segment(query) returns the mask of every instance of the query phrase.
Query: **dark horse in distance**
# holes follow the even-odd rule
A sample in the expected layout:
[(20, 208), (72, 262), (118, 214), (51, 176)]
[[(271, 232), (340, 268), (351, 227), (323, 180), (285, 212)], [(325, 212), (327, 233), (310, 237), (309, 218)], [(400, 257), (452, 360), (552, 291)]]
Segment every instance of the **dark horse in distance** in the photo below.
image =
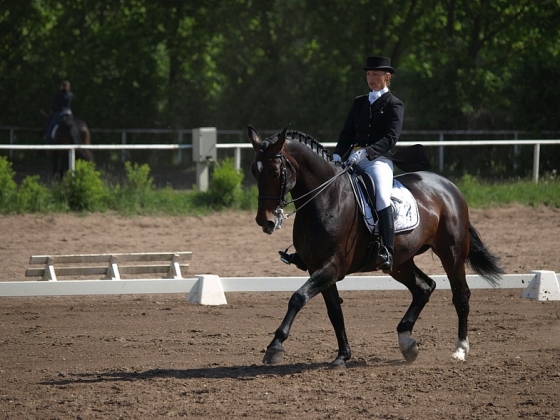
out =
[[(52, 145), (90, 145), (90, 132), (86, 122), (76, 117), (72, 114), (68, 114), (62, 116), (55, 127), (52, 134), (50, 134)], [(49, 152), (51, 159), (52, 169), (54, 178), (61, 180), (69, 168), (69, 150), (50, 150)], [(87, 161), (93, 161), (93, 155), (91, 151), (87, 149), (75, 149), (75, 155), (76, 159), (81, 159)]]
[[(376, 266), (366, 252), (373, 237), (365, 224), (354, 195), (350, 177), (343, 166), (332, 162), (331, 154), (311, 136), (295, 131), (283, 131), (262, 141), (256, 130), (248, 126), (248, 136), (256, 153), (250, 169), (258, 184), (259, 195), (256, 221), (265, 234), (273, 234), (282, 215), (281, 209), (287, 204), (286, 194), (290, 193), (296, 214), (293, 229), (293, 243), (297, 252), (308, 268), (310, 278), (291, 296), (286, 314), (264, 356), (263, 363), (270, 364), (282, 362), (284, 352), (283, 343), (287, 338), (296, 316), (308, 301), (320, 293), (323, 297), (338, 343), (338, 355), (332, 363), (333, 367), (344, 367), (351, 354), (346, 332), (337, 283), (351, 273), (374, 271)], [(470, 222), (467, 204), (457, 187), (447, 179), (432, 172), (411, 172), (396, 177), (414, 196), (418, 204), (419, 223), (416, 228), (396, 235), (393, 268), (388, 274), (408, 288), (412, 295), (412, 302), (397, 327), (399, 348), (407, 362), (414, 361), (418, 354), (418, 345), (412, 334), (413, 327), (436, 286), (436, 282), (414, 265), (414, 257), (431, 249), (439, 257), (450, 282), (454, 304), (458, 318), (458, 335), (452, 356), (458, 360), (464, 360), (469, 350), (467, 331), (470, 292), (466, 279), (466, 264), (494, 285), (503, 272), (498, 263), (498, 258), (491, 254)]]

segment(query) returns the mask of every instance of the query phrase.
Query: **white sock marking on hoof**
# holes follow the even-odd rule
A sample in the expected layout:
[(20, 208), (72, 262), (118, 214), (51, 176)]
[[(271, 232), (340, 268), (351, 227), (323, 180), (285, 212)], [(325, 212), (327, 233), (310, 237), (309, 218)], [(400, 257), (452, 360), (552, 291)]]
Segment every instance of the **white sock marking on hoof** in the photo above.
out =
[(410, 332), (404, 332), (398, 334), (398, 338), (399, 346), (401, 353), (403, 353), (407, 351), (410, 347), (415, 345), (416, 344), (416, 340), (412, 337)]
[(457, 339), (454, 352), (452, 353), (452, 357), (457, 360), (461, 361), (465, 361), (467, 354), (468, 356), (469, 350), (469, 343), (468, 339), (464, 340)]

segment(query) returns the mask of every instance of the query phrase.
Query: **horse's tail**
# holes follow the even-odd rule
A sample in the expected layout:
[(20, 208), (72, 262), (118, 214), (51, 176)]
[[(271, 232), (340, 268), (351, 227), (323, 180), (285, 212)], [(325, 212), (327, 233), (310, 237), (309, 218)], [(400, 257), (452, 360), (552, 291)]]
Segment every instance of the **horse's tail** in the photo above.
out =
[(469, 223), (469, 229), (470, 245), (468, 257), (468, 264), (475, 272), (484, 277), (494, 286), (496, 286), (501, 276), (505, 272), (499, 263), (499, 258), (490, 252), (483, 242), (477, 230)]

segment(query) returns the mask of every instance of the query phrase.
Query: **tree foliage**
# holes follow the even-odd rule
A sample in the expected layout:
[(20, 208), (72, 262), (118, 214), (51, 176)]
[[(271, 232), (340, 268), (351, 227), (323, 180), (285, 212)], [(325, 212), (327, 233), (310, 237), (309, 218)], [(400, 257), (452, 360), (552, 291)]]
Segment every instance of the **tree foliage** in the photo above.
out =
[(248, 124), (269, 129), (287, 126), (309, 132), (324, 141), (333, 141), (355, 96), (368, 91), (361, 67), (368, 55), (390, 55), (398, 72), (391, 88), (406, 104), (405, 129), (501, 129), (560, 130), (558, 118), (560, 61), (560, 0), (393, 0), (388, 2), (335, 0), (326, 2), (315, 0), (212, 0), (170, 1), (140, 0), (0, 0), (0, 88), (0, 125), (38, 126), (41, 122), (38, 110), (48, 108), (61, 79), (70, 78), (75, 96), (73, 110), (95, 128), (216, 126), (222, 128), (241, 128)]

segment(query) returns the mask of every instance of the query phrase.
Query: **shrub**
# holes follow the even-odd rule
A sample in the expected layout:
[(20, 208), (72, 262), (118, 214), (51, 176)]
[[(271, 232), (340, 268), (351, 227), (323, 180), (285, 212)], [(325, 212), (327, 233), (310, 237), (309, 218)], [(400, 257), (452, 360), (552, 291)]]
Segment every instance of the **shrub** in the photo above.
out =
[(48, 189), (39, 183), (39, 175), (32, 176), (27, 176), (22, 182), (16, 195), (16, 210), (18, 213), (41, 212), (52, 210), (52, 197)]
[(127, 161), (125, 165), (126, 180), (122, 188), (119, 184), (112, 190), (113, 202), (112, 207), (122, 212), (130, 214), (137, 213), (144, 209), (153, 205), (152, 195), (153, 191), (153, 178), (149, 177), (150, 168), (148, 164), (144, 164), (140, 165), (136, 163), (133, 164)]
[(12, 211), (15, 207), (14, 199), (17, 189), (17, 185), (13, 179), (15, 174), (12, 168), (12, 163), (4, 156), (0, 156), (0, 210), (5, 213)]
[(100, 172), (96, 170), (93, 162), (77, 160), (75, 170), (67, 173), (62, 182), (57, 196), (67, 205), (70, 210), (79, 211), (101, 211), (106, 209), (106, 202), (108, 194), (107, 190), (101, 178)]
[(213, 173), (212, 178), (207, 196), (209, 205), (212, 207), (217, 208), (232, 207), (239, 199), (242, 193), (241, 184), (244, 178), (242, 171), (235, 169), (234, 161), (230, 158), (228, 158), (223, 161), (221, 165), (215, 167)]

